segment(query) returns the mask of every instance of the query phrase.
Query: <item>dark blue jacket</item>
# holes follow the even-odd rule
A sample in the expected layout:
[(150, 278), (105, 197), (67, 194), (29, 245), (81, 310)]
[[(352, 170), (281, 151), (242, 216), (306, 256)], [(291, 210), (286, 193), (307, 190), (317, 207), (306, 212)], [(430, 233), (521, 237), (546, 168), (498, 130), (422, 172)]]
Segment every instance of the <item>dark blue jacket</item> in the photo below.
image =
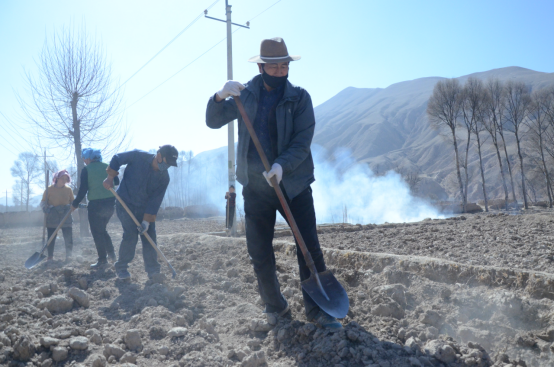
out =
[[(283, 96), (276, 109), (277, 129), (277, 157), (274, 163), (279, 163), (283, 169), (283, 177), (282, 181), (290, 201), (314, 182), (314, 167), (310, 147), (315, 127), (315, 120), (311, 97), (305, 89), (293, 85), (287, 81)], [(247, 154), (251, 139), (248, 131), (236, 106), (234, 99), (229, 98), (219, 103), (217, 103), (212, 95), (208, 103), (206, 113), (206, 123), (208, 127), (215, 129), (220, 128), (233, 120), (238, 119), (237, 180), (245, 187), (248, 183), (248, 171)], [(245, 84), (245, 88), (241, 93), (241, 98), (247, 114), (251, 122), (255, 121), (262, 79), (260, 74)]]
[(118, 153), (113, 156), (107, 169), (109, 175), (115, 176), (122, 165), (127, 165), (124, 172), (123, 178), (117, 190), (118, 194), (127, 205), (140, 210), (144, 210), (145, 214), (143, 219), (150, 222), (154, 222), (158, 211), (160, 207), (170, 180), (169, 175), (167, 171), (155, 171), (152, 166), (152, 162), (156, 155), (151, 153), (139, 150)]

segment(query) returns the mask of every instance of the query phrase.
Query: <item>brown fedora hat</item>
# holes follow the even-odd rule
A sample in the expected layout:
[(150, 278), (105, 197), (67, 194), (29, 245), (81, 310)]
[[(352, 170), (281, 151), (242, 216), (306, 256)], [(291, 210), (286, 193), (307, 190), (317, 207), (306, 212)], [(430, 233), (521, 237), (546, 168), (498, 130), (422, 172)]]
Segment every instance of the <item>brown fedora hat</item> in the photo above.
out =
[(274, 38), (262, 40), (260, 48), (260, 55), (255, 56), (247, 60), (250, 62), (257, 63), (276, 63), (299, 60), (302, 57), (295, 55), (289, 55), (286, 45), (283, 39), (279, 37)]

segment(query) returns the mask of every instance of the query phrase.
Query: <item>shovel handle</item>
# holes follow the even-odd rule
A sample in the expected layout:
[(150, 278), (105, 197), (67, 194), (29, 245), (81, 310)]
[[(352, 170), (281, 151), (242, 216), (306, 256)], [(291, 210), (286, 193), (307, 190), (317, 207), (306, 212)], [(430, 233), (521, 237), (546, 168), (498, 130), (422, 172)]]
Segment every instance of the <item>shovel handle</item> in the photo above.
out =
[[(176, 276), (176, 272), (165, 256), (157, 246), (146, 231), (142, 235), (146, 238), (151, 245), (156, 251), (160, 257), (162, 257), (172, 272), (172, 277), (175, 278)], [(137, 227), (141, 227), (141, 223), (137, 219), (125, 203), (113, 188), (109, 189), (119, 202), (137, 226)]]
[(46, 249), (56, 236), (58, 232), (62, 227), (65, 222), (71, 213), (71, 208), (69, 208), (68, 212), (63, 218), (60, 223), (57, 227), (53, 233), (49, 238), (48, 241), (43, 248), (40, 254), (41, 254), (41, 256), (44, 251)]
[[(317, 275), (317, 271), (313, 260), (308, 250), (287, 202), (279, 185), (274, 175), (270, 179), (272, 185), (275, 190), (295, 238), (302, 252), (307, 265), (313, 274)], [(249, 132), (254, 144), (267, 172), (271, 170), (269, 163), (257, 136), (252, 124), (249, 119), (239, 96), (233, 96), (238, 109)]]

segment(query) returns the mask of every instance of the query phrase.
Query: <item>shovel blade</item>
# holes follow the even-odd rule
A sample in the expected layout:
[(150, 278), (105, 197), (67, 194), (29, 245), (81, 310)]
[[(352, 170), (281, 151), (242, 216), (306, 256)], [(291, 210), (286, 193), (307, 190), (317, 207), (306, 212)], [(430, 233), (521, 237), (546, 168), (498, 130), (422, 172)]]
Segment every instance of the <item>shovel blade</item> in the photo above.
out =
[(345, 290), (342, 286), (330, 271), (326, 269), (326, 271), (318, 273), (318, 276), (324, 291), (328, 295), (329, 300), (321, 290), (313, 273), (307, 280), (306, 280), (301, 283), (302, 288), (307, 292), (320, 308), (331, 316), (340, 319), (344, 318), (347, 314), (349, 309), (349, 300)]
[(31, 269), (40, 263), (46, 256), (41, 253), (37, 252), (35, 252), (31, 257), (27, 259), (25, 263), (25, 267), (28, 269)]

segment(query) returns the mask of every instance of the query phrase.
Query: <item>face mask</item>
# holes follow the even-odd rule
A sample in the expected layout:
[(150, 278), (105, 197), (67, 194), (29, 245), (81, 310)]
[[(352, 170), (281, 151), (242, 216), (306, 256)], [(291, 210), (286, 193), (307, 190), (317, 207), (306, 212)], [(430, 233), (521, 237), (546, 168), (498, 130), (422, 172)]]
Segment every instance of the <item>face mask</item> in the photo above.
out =
[(169, 164), (165, 163), (167, 162), (162, 161), (161, 163), (158, 163), (158, 167), (160, 171), (165, 171), (169, 168)]
[(288, 73), (286, 76), (278, 77), (268, 75), (265, 71), (266, 70), (262, 68), (263, 71), (262, 74), (263, 81), (270, 87), (273, 88), (277, 88), (285, 84), (288, 78)]

